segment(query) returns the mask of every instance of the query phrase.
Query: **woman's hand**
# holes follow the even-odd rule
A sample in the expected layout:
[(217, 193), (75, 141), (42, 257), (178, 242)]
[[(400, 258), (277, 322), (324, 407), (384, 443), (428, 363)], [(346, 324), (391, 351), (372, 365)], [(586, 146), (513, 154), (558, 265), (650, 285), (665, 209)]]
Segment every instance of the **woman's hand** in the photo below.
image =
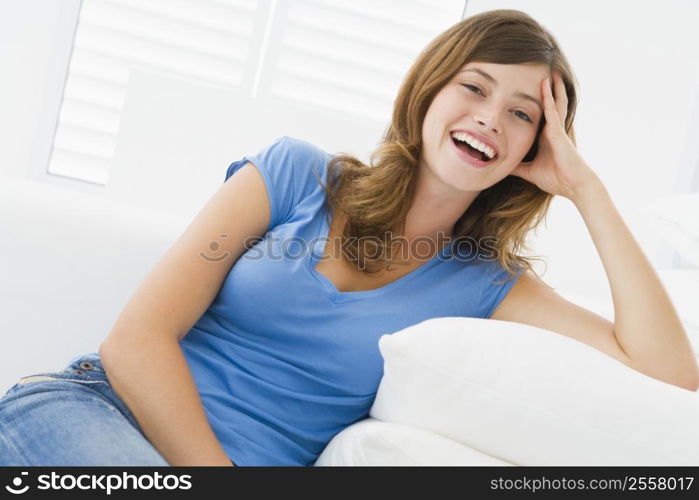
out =
[(539, 140), (538, 151), (533, 161), (526, 163), (522, 162), (513, 170), (511, 174), (527, 180), (543, 190), (554, 195), (561, 195), (572, 200), (588, 185), (599, 182), (599, 178), (586, 163), (577, 151), (575, 146), (565, 131), (565, 123), (568, 101), (563, 80), (559, 73), (552, 72), (556, 97), (555, 99), (549, 84), (549, 78), (544, 79), (541, 83), (541, 90), (546, 121)]

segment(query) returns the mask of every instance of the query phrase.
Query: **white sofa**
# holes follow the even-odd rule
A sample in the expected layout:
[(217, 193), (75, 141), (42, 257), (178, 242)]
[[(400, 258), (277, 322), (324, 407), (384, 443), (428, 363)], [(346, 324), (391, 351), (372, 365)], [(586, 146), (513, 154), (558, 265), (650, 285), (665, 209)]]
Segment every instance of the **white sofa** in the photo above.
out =
[[(62, 369), (69, 360), (79, 353), (96, 351), (131, 295), (152, 267), (190, 222), (186, 218), (106, 200), (99, 197), (15, 177), (0, 177), (0, 284), (2, 348), (0, 352), (0, 391), (4, 392), (22, 376), (36, 372)], [(333, 439), (315, 465), (523, 465), (515, 460), (509, 460), (469, 446), (444, 434), (428, 430), (429, 426), (381, 420), (372, 417), (347, 428)], [(696, 395), (687, 391), (685, 396), (669, 389), (673, 398), (693, 411)], [(664, 392), (661, 387), (654, 386), (654, 390)]]
[(3, 338), (0, 353), (0, 391), (4, 392), (22, 376), (32, 373), (62, 369), (75, 355), (85, 352), (96, 352), (131, 295), (152, 267), (188, 224), (186, 219), (168, 214), (114, 202), (99, 197), (16, 177), (0, 176), (0, 283), (0, 334)]

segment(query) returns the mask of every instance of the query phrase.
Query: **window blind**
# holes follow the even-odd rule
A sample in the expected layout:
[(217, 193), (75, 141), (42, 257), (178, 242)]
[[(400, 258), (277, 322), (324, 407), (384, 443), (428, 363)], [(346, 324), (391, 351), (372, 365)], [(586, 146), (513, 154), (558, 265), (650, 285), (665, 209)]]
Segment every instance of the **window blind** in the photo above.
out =
[(347, 2), (332, 0), (83, 0), (80, 12), (48, 168), (49, 173), (103, 185), (108, 182), (110, 167), (119, 133), (119, 125), (131, 68), (143, 67), (180, 77), (238, 89), (256, 99), (286, 99), (375, 120), (388, 120), (395, 93), (412, 61), (426, 43), (438, 33), (460, 19), (464, 0), (391, 0)]
[(100, 184), (106, 184), (119, 130), (119, 122), (131, 68), (140, 66), (206, 82), (231, 86), (240, 86), (258, 8), (256, 0), (86, 0), (82, 3), (49, 165), (49, 173), (66, 176)]
[(293, 100), (361, 117), (384, 121), (390, 120), (393, 100), (403, 78), (416, 56), (431, 39), (447, 27), (459, 21), (464, 1), (444, 0), (431, 2), (396, 0), (361, 0), (350, 2), (339, 0), (291, 1), (282, 28), (276, 53), (272, 50), (269, 58), (271, 65), (265, 79), (269, 94), (276, 97)]

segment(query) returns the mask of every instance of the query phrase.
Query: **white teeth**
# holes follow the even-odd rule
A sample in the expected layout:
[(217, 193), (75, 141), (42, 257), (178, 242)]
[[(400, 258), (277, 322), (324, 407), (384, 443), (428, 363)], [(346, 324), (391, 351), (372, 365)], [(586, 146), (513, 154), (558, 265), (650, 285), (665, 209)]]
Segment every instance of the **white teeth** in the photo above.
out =
[(452, 133), (452, 137), (462, 142), (466, 142), (467, 143), (476, 149), (486, 154), (489, 160), (495, 156), (495, 152), (492, 148), (485, 144), (465, 133), (457, 132)]

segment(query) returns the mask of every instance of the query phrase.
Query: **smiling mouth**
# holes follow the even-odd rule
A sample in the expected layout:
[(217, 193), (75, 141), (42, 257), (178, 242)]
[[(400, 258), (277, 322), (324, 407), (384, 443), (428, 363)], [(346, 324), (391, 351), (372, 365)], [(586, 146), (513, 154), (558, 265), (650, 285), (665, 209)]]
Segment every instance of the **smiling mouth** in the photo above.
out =
[(497, 152), (490, 160), (486, 154), (474, 148), (467, 143), (460, 141), (452, 136), (451, 138), (455, 145), (470, 156), (480, 161), (488, 163), (494, 161), (498, 156)]

